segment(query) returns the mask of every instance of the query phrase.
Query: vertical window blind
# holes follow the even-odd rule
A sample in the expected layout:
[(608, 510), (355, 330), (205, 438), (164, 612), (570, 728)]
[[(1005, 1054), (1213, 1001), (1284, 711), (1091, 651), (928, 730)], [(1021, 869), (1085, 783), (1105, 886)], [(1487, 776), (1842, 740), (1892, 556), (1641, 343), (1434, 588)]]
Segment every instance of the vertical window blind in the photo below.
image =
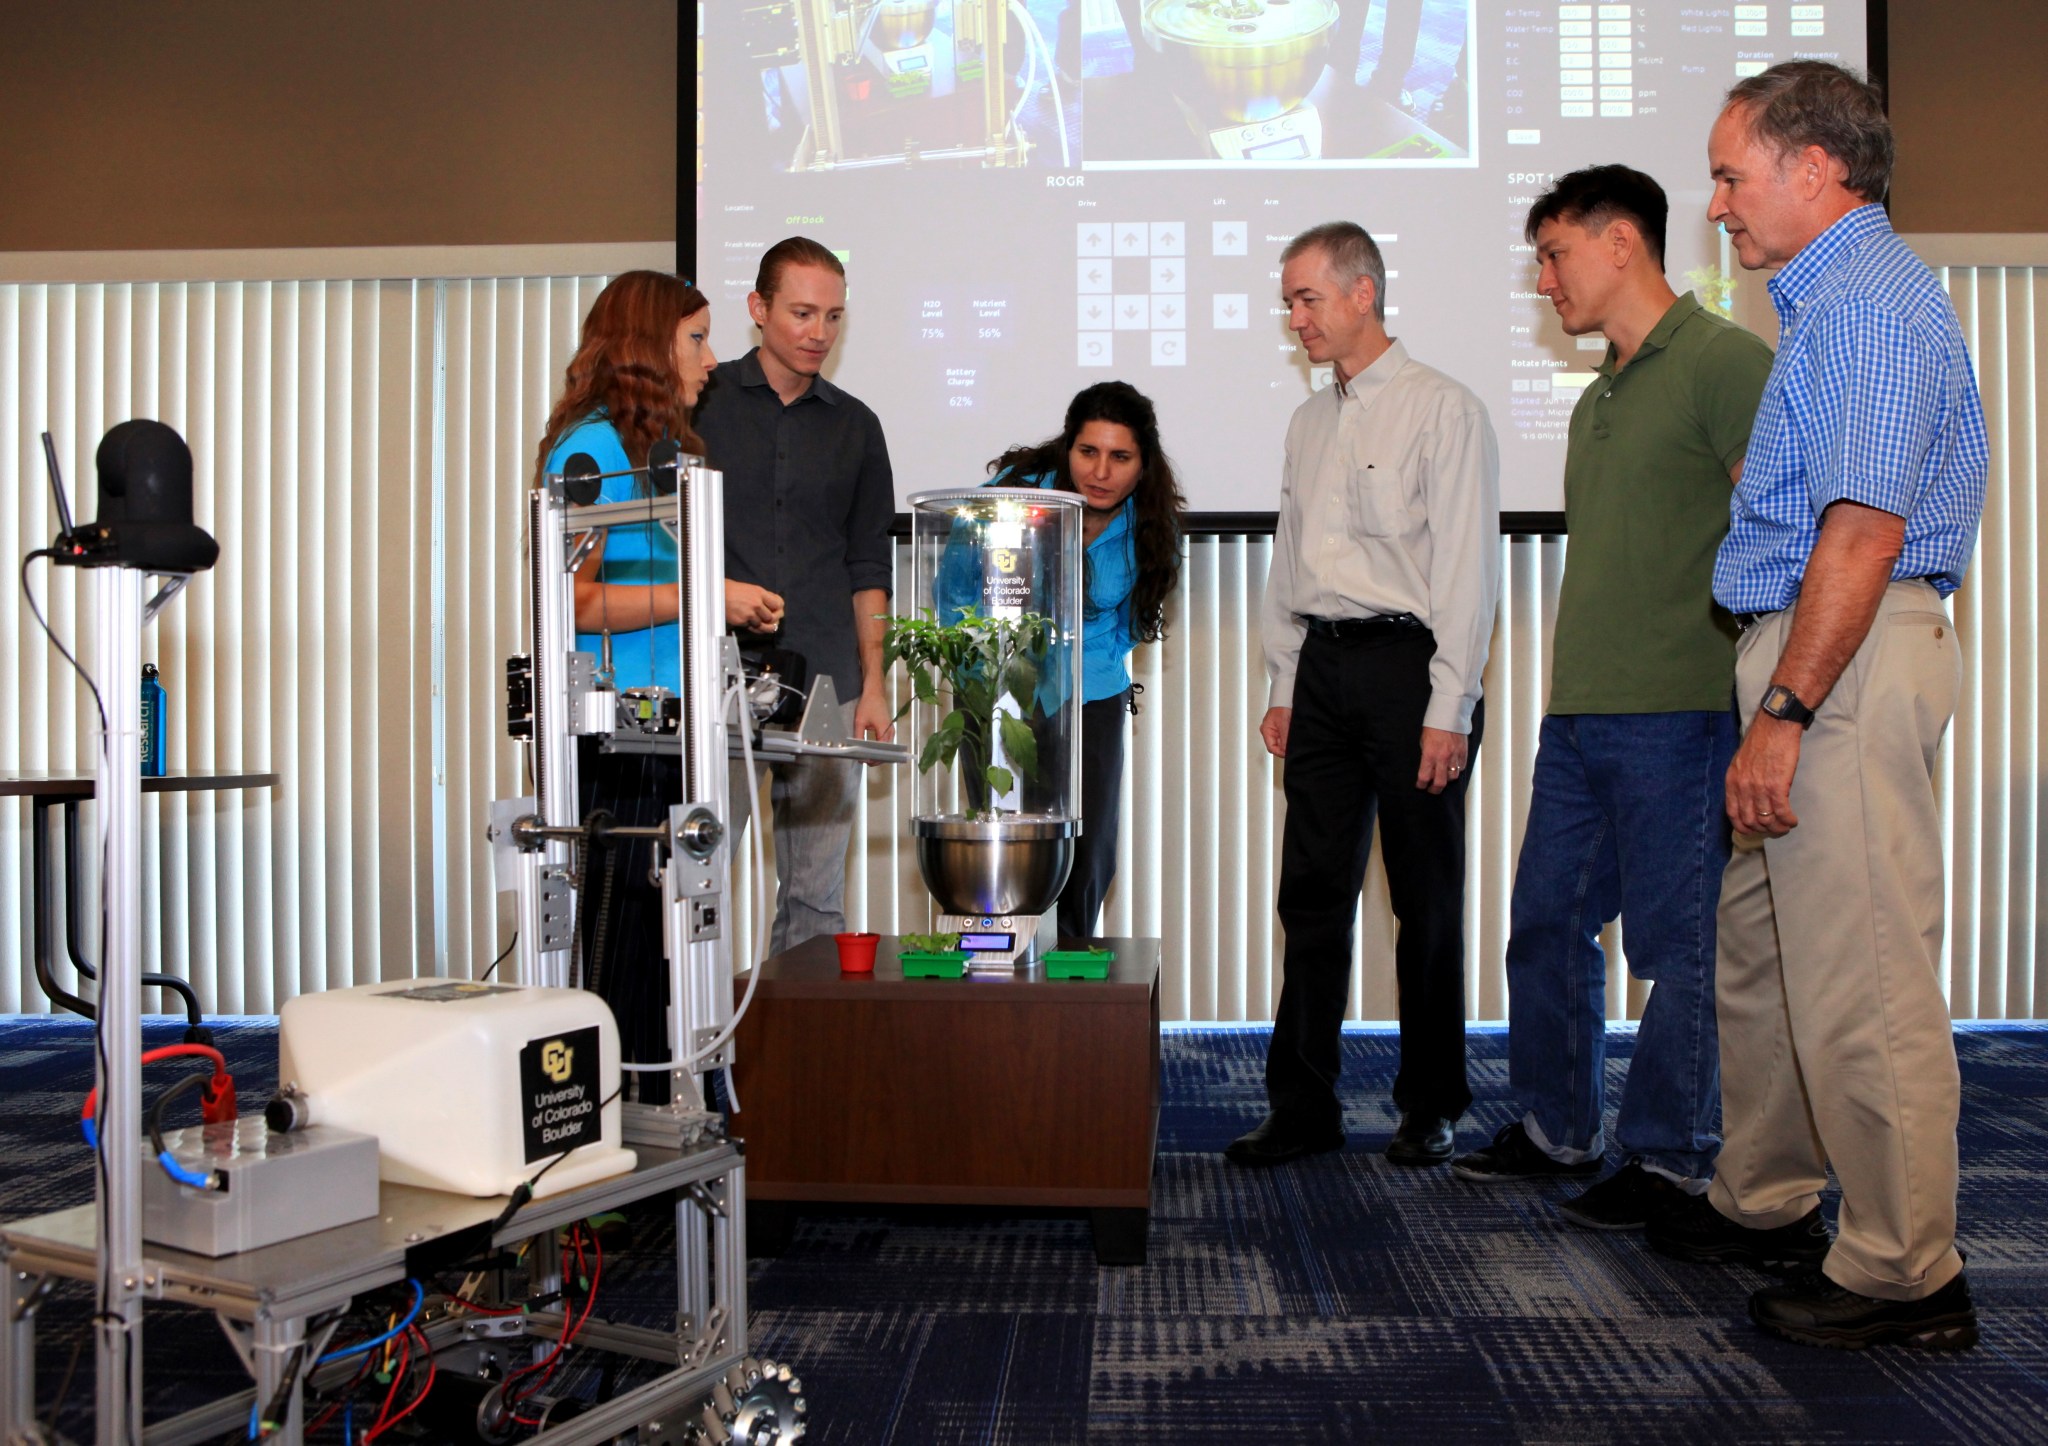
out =
[[(0, 284), (0, 542), (14, 561), (55, 534), (37, 434), (53, 432), (80, 517), (94, 514), (93, 448), (115, 421), (153, 415), (179, 428), (195, 451), (198, 518), (222, 543), (222, 559), (144, 634), (171, 694), (170, 766), (276, 770), (275, 790), (145, 798), (145, 966), (189, 976), (209, 1010), (267, 1013), (298, 992), (416, 974), (480, 975), (510, 938), (511, 913), (495, 893), (482, 826), (490, 800), (528, 791), (502, 723), (504, 657), (524, 649), (520, 492), (581, 319), (605, 276)], [(1164, 641), (1134, 655), (1144, 710), (1131, 722), (1119, 867), (1102, 928), (1164, 940), (1164, 1015), (1189, 1021), (1266, 1021), (1278, 994), (1283, 943), (1273, 909), (1284, 803), (1255, 729), (1266, 699), (1256, 620), (1271, 538), (1223, 534), (1194, 539)], [(1942, 270), (1972, 345), (1994, 444), (1990, 498), (1977, 560), (1953, 610), (1966, 650), (1965, 695), (1942, 755), (1940, 783), (1952, 894), (1943, 978), (1958, 1018), (2042, 1018), (2040, 812), (2042, 415), (2048, 408), (2048, 268), (1985, 266)], [(1505, 932), (1566, 545), (1561, 538), (1503, 537), (1503, 592), (1486, 682), (1490, 725), (1473, 778), (1469, 811), (1468, 1004), (1475, 1021), (1506, 1017)], [(13, 696), (0, 713), (0, 770), (93, 770), (90, 699), (43, 639), (12, 578), (0, 599), (0, 674)], [(885, 932), (922, 926), (931, 917), (906, 838), (908, 771), (869, 770), (848, 861), (848, 916)], [(33, 979), (28, 805), (12, 799), (0, 813), (0, 1009), (46, 1008)], [(1393, 1018), (1392, 922), (1377, 861), (1362, 896), (1352, 1016)], [(55, 628), (93, 670), (91, 592), (73, 572), (35, 565), (30, 578)], [(1637, 1015), (1646, 987), (1627, 978), (1618, 928), (1610, 932), (1609, 1017)], [(743, 865), (735, 944), (745, 958), (759, 930)]]

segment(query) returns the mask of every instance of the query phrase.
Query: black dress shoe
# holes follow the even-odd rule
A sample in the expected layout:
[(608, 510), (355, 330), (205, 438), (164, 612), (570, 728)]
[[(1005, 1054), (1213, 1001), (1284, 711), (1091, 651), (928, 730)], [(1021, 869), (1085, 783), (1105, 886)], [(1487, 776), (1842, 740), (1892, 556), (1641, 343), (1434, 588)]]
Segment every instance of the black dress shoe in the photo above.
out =
[(1453, 1122), (1445, 1117), (1406, 1112), (1384, 1154), (1390, 1162), (1412, 1166), (1430, 1166), (1448, 1161), (1454, 1152), (1455, 1138)]
[(1687, 1195), (1669, 1202), (1667, 1208), (1647, 1221), (1644, 1234), (1651, 1248), (1669, 1257), (1695, 1263), (1742, 1264), (1782, 1275), (1810, 1268), (1818, 1269), (1832, 1243), (1817, 1207), (1799, 1220), (1783, 1227), (1756, 1229), (1743, 1226), (1720, 1213), (1704, 1195)]
[(1841, 1349), (1860, 1349), (1887, 1342), (1940, 1352), (1968, 1350), (1979, 1341), (1976, 1316), (1965, 1276), (1960, 1275), (1929, 1297), (1905, 1302), (1869, 1297), (1853, 1292), (1815, 1271), (1753, 1293), (1749, 1306), (1751, 1319), (1765, 1331), (1804, 1344)]
[(1307, 1156), (1341, 1149), (1347, 1140), (1341, 1128), (1331, 1127), (1320, 1130), (1299, 1127), (1270, 1113), (1260, 1125), (1233, 1141), (1224, 1152), (1226, 1158), (1236, 1164), (1246, 1166), (1271, 1166)]
[(1559, 1212), (1568, 1222), (1583, 1228), (1610, 1231), (1644, 1230), (1650, 1220), (1677, 1204), (1677, 1196), (1688, 1193), (1672, 1179), (1647, 1169), (1638, 1161), (1631, 1160), (1614, 1174), (1594, 1184), (1573, 1199), (1558, 1205)]

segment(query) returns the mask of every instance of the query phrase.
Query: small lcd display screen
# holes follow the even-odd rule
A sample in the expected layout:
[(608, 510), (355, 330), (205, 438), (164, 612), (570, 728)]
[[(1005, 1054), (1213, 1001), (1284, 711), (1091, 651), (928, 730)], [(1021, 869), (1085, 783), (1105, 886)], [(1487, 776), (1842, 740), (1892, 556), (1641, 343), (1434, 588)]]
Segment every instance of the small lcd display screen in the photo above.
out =
[(1243, 154), (1246, 159), (1306, 159), (1309, 155), (1307, 144), (1301, 137), (1293, 137), (1246, 147)]
[(1014, 935), (1009, 933), (962, 934), (959, 946), (962, 950), (972, 952), (1005, 952), (1014, 948)]

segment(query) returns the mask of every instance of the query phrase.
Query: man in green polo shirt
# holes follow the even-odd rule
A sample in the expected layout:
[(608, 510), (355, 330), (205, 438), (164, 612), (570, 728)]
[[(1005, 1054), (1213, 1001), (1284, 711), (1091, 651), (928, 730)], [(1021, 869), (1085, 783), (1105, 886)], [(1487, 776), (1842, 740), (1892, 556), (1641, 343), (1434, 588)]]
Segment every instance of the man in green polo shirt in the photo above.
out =
[(1598, 936), (1620, 914), (1631, 972), (1652, 983), (1615, 1125), (1622, 1167), (1560, 1208), (1572, 1223), (1598, 1229), (1640, 1229), (1664, 1203), (1706, 1189), (1718, 1149), (1718, 1045), (1714, 1005), (1715, 909), (1730, 846), (1723, 783), (1739, 734), (1731, 704), (1736, 623), (1712, 601), (1712, 566), (1730, 519), (1730, 495), (1773, 358), (1761, 340), (1670, 288), (1662, 268), (1668, 202), (1654, 179), (1619, 165), (1566, 174), (1532, 206), (1526, 229), (1541, 262), (1539, 285), (1569, 335), (1605, 334), (1608, 354), (1573, 412), (1565, 473), (1569, 555), (1555, 626), (1552, 680), (1512, 902), (1509, 950), (1511, 1085), (1525, 1113), (1451, 1168), (1475, 1182), (1592, 1177), (1602, 1172), (1606, 964)]

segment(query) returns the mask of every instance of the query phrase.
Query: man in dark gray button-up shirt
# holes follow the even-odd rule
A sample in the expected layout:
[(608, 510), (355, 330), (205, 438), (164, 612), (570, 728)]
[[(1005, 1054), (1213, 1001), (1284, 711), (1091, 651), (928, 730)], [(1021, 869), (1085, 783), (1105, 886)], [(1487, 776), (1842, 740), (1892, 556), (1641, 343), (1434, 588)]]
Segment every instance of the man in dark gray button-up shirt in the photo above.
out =
[[(880, 423), (871, 410), (819, 374), (838, 336), (845, 305), (844, 270), (832, 253), (805, 237), (783, 240), (764, 254), (748, 310), (762, 337), (757, 349), (718, 368), (694, 421), (725, 481), (726, 571), (729, 585), (760, 588), (782, 615), (778, 645), (805, 656), (813, 676), (831, 675), (855, 736), (891, 739), (895, 732), (884, 690), (883, 639), (892, 578), (893, 477)], [(807, 938), (843, 930), (844, 857), (859, 785), (859, 765), (834, 760), (800, 759), (770, 767), (779, 893), (770, 946), (776, 953)], [(740, 788), (733, 801), (742, 822), (752, 794)]]

